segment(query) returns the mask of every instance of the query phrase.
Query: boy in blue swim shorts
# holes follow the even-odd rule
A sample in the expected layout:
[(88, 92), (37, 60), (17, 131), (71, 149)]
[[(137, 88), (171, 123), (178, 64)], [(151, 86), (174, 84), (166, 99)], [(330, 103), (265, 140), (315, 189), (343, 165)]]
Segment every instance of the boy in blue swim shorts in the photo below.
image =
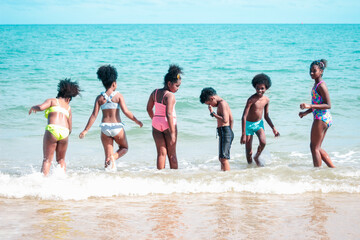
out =
[[(226, 171), (230, 171), (230, 166), (228, 161), (230, 158), (230, 150), (234, 135), (232, 130), (233, 126), (233, 117), (229, 106), (227, 102), (219, 96), (218, 96), (216, 92), (213, 88), (209, 87), (203, 89), (200, 96), (200, 102), (207, 104), (210, 112), (210, 117), (216, 118), (217, 122), (217, 130), (219, 137), (219, 160), (221, 164), (221, 170)], [(213, 111), (213, 107), (217, 107), (217, 112)]]
[(255, 76), (252, 81), (252, 86), (256, 89), (256, 93), (251, 96), (247, 101), (243, 114), (242, 119), (242, 134), (240, 142), (241, 144), (245, 144), (247, 162), (250, 164), (252, 163), (252, 145), (253, 135), (256, 134), (259, 139), (259, 145), (256, 153), (254, 157), (254, 161), (256, 162), (257, 166), (263, 166), (259, 161), (259, 157), (265, 147), (266, 143), (266, 139), (263, 118), (262, 120), (263, 114), (266, 121), (272, 129), (275, 137), (281, 136), (275, 128), (269, 116), (269, 98), (264, 95), (267, 89), (269, 89), (271, 85), (271, 79), (266, 75), (262, 73)]

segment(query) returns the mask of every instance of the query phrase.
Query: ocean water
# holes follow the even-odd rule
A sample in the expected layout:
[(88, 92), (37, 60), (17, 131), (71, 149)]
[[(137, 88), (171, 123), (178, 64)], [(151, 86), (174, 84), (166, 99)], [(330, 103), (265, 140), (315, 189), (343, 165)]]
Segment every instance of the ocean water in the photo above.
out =
[[(319, 236), (338, 239), (345, 232), (349, 239), (356, 239), (360, 233), (356, 230), (360, 184), (360, 142), (359, 133), (360, 106), (360, 25), (298, 25), (0, 25), (0, 218), (8, 220), (1, 223), (0, 235), (2, 239), (39, 239), (39, 235), (63, 239), (78, 239), (101, 238), (104, 227), (107, 238), (187, 239), (194, 235), (199, 239), (237, 239), (252, 236), (247, 225), (237, 225), (247, 220), (261, 228), (252, 228), (259, 238), (284, 239), (290, 236), (299, 239), (299, 234), (306, 232), (304, 238), (315, 239)], [(142, 129), (122, 114), (130, 151), (117, 162), (117, 172), (104, 172), (104, 157), (99, 128), (101, 113), (84, 140), (77, 137), (85, 126), (92, 111), (95, 97), (104, 89), (96, 77), (97, 68), (104, 64), (113, 64), (118, 70), (118, 89), (124, 96), (127, 106), (144, 124)], [(67, 169), (66, 174), (54, 163), (49, 177), (43, 177), (40, 171), (42, 160), (42, 140), (46, 123), (43, 113), (28, 115), (29, 108), (57, 95), (58, 80), (68, 77), (79, 82), (83, 92), (71, 102), (73, 117), (73, 128), (66, 157)], [(179, 136), (177, 146), (179, 170), (166, 169), (159, 172), (156, 168), (156, 152), (151, 130), (151, 121), (146, 112), (146, 104), (152, 89), (163, 87), (163, 78), (170, 63), (179, 64), (185, 72), (180, 90), (175, 94)], [(330, 93), (334, 123), (328, 132), (322, 147), (329, 153), (336, 168), (331, 170), (325, 166), (313, 168), (309, 145), (312, 115), (299, 119), (299, 103), (310, 102), (310, 92), (313, 82), (309, 75), (309, 64), (320, 57), (329, 60), (324, 76)], [(260, 168), (246, 163), (244, 146), (239, 144), (241, 133), (241, 117), (247, 98), (255, 92), (251, 84), (253, 76), (262, 72), (272, 77), (272, 87), (265, 93), (270, 99), (270, 116), (281, 136), (275, 139), (269, 126), (265, 125), (267, 144), (262, 157), (266, 167)], [(231, 149), (230, 172), (220, 172), (216, 132), (216, 121), (209, 116), (207, 106), (198, 102), (201, 88), (212, 86), (229, 104), (235, 119), (234, 130), (235, 138)], [(276, 229), (281, 235), (271, 234), (274, 220), (279, 224), (293, 222), (288, 229)], [(114, 222), (123, 223), (125, 227), (116, 232)], [(203, 224), (209, 224), (210, 232), (204, 232)], [(333, 231), (343, 222), (342, 232)], [(254, 138), (254, 149), (259, 142)], [(290, 200), (294, 205), (286, 205)]]
[[(297, 194), (313, 192), (330, 193), (360, 193), (360, 142), (359, 137), (360, 101), (360, 25), (14, 25), (2, 25), (0, 31), (0, 198), (14, 198), (84, 200), (94, 197), (139, 196), (152, 194), (245, 192), (250, 193)], [(123, 115), (130, 151), (117, 162), (118, 170), (115, 174), (103, 170), (104, 155), (100, 139), (100, 115), (85, 139), (79, 140), (78, 135), (84, 127), (92, 110), (95, 97), (104, 89), (96, 77), (96, 69), (103, 64), (113, 64), (118, 70), (118, 90), (123, 94), (128, 107), (145, 125), (141, 129)], [(46, 122), (42, 113), (27, 115), (30, 107), (56, 95), (58, 80), (68, 78), (78, 81), (83, 90), (82, 95), (71, 102), (73, 114), (73, 129), (66, 157), (67, 173), (63, 174), (54, 161), (51, 177), (43, 178), (40, 173), (42, 158), (42, 139)], [(163, 87), (163, 78), (170, 63), (179, 64), (184, 70), (182, 85), (176, 95), (176, 109), (178, 116), (178, 152), (179, 170), (156, 170), (156, 153), (151, 131), (151, 122), (146, 112), (146, 104), (152, 89)], [(282, 136), (275, 139), (270, 128), (266, 125), (267, 145), (263, 155), (266, 167), (258, 168), (247, 164), (244, 153), (244, 146), (240, 144), (242, 112), (247, 99), (254, 91), (251, 82), (252, 76), (262, 72), (269, 75), (272, 80), (272, 87), (265, 93), (270, 99), (270, 117)], [(330, 93), (334, 123), (327, 133), (323, 147), (330, 155), (337, 169), (329, 169), (325, 166), (317, 169), (313, 168), (309, 145), (309, 137), (312, 120), (311, 114), (301, 120), (298, 116), (300, 102), (310, 102), (310, 92), (313, 82), (309, 76), (309, 66), (312, 60), (326, 58), (329, 65), (323, 74)], [(201, 88), (211, 86), (229, 103), (235, 119), (234, 131), (235, 138), (232, 146), (230, 164), (232, 171), (228, 173), (221, 173), (217, 155), (216, 121), (209, 116), (207, 107), (198, 101)], [(259, 144), (254, 137), (254, 149)]]

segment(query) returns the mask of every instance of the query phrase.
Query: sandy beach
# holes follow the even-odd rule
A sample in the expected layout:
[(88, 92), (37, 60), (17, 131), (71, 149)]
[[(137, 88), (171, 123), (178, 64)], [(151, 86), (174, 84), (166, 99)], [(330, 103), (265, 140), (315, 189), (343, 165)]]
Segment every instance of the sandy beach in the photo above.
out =
[(104, 199), (93, 198), (86, 201), (49, 201), (26, 199), (0, 199), (1, 239), (360, 239), (359, 219), (360, 209), (359, 194), (322, 194), (318, 193), (297, 195), (278, 195), (225, 193), (227, 194), (198, 194), (176, 195), (163, 195), (140, 197), (120, 197)]

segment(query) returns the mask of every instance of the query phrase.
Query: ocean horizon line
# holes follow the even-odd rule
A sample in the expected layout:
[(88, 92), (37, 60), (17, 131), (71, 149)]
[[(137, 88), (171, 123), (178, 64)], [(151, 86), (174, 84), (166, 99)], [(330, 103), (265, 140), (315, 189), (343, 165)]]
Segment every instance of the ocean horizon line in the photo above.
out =
[(360, 23), (0, 23), (0, 26), (25, 26), (32, 25), (37, 26), (42, 25), (46, 26), (47, 25), (359, 25)]

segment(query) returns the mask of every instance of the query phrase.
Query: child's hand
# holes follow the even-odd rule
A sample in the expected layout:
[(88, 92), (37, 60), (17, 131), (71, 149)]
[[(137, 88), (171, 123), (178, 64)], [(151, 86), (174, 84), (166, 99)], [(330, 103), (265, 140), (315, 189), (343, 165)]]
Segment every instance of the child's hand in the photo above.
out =
[(272, 129), (275, 136), (275, 137), (279, 137), (280, 135), (280, 133), (274, 128)]
[(82, 131), (79, 135), (79, 138), (82, 139), (84, 138), (87, 132), (87, 130)]
[(140, 128), (144, 125), (143, 124), (141, 121), (137, 120), (136, 123), (137, 124), (141, 127)]
[(299, 117), (301, 118), (307, 115), (306, 112), (299, 112)]
[(300, 109), (310, 109), (311, 107), (311, 105), (309, 104), (303, 103), (301, 104), (300, 105)]
[(240, 144), (245, 144), (246, 142), (246, 136), (244, 133), (241, 137), (240, 142)]
[(208, 108), (211, 114), (213, 111), (213, 109), (211, 105), (208, 105)]
[(36, 113), (37, 112), (35, 108), (34, 110), (34, 107), (31, 107), (29, 111), (29, 115), (32, 113)]

